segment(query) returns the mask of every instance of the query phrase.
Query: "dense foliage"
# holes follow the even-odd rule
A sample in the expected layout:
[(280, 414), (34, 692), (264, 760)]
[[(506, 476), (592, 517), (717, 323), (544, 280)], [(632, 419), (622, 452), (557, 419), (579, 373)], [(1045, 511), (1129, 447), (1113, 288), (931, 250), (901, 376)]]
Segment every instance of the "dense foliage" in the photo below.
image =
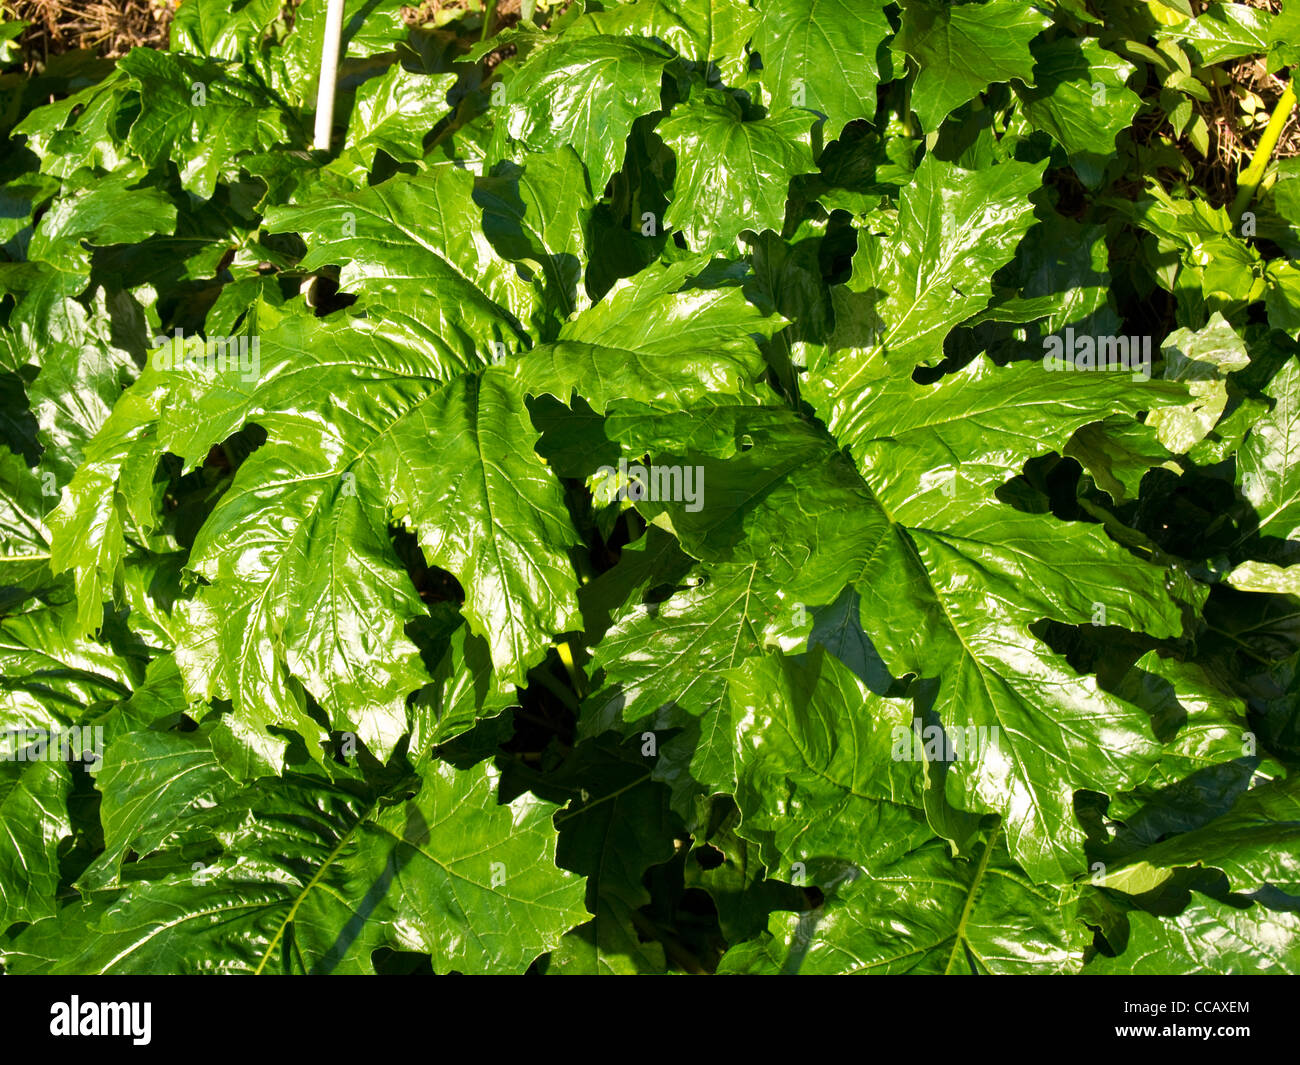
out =
[(350, 1), (333, 149), (310, 148), (325, 0), (184, 0), (165, 51), (138, 48), (114, 63), (77, 51), (1, 77), (0, 295), (0, 960), (7, 972), (1083, 973), (1300, 971), (1300, 268), (1300, 165), (1283, 159), (1241, 217), (1197, 186), (1207, 90), (1242, 56), (1281, 70), (1296, 60), (1300, 9), (1097, 0), (651, 0), (524, 4), (524, 20), (494, 34), (460, 8), (413, 26), (391, 0)]

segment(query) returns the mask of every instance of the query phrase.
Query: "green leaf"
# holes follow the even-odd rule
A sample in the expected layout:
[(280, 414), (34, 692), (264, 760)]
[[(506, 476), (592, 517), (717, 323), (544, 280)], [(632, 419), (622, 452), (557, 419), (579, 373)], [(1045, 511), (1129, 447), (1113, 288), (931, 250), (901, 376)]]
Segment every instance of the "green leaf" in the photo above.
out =
[(1268, 593), (1300, 595), (1300, 568), (1284, 567), (1262, 562), (1249, 561), (1237, 565), (1224, 579), (1234, 587), (1242, 590)]
[(475, 185), (474, 199), (483, 211), (483, 230), (501, 256), (517, 264), (539, 292), (545, 311), (534, 316), (537, 331), (546, 339), (553, 337), (561, 322), (590, 306), (581, 267), (593, 202), (585, 170), (573, 149), (565, 146), (551, 153), (528, 155), (522, 168), (510, 163), (502, 164), (495, 175), (482, 178)]
[(809, 139), (813, 116), (801, 109), (786, 109), (762, 119), (745, 121), (738, 103), (726, 94), (712, 90), (693, 94), (690, 101), (675, 108), (656, 130), (677, 157), (677, 177), (664, 226), (679, 228), (691, 248), (699, 253), (721, 251), (733, 247), (742, 230), (782, 229), (790, 177), (814, 169)]
[(1138, 497), (1141, 480), (1151, 468), (1165, 464), (1172, 459), (1171, 452), (1159, 441), (1152, 423), (1140, 423), (1129, 417), (1116, 416), (1082, 427), (1072, 436), (1064, 451), (1066, 456), (1076, 459), (1095, 480), (1100, 488), (1110, 494), (1115, 503), (1122, 503)]
[(55, 474), (29, 469), (24, 461), (8, 450), (0, 449), (0, 611), (7, 612), (26, 601), (27, 597), (49, 581), (50, 534), (45, 521), (46, 515), (56, 502)]
[(517, 321), (527, 321), (537, 307), (537, 293), (482, 235), (472, 173), (446, 163), (419, 175), (398, 175), (380, 184), (345, 193), (319, 195), (301, 207), (272, 207), (264, 220), (269, 232), (298, 232), (307, 244), (309, 252), (299, 265), (306, 272), (338, 264), (341, 289), (360, 295), (363, 306), (388, 323), (382, 332), (427, 358), (435, 357), (443, 380), (494, 359), (494, 343), (512, 350), (520, 341)]
[(465, 611), (473, 628), (490, 642), (494, 664), (504, 678), (522, 683), (526, 670), (540, 658), (554, 635), (582, 625), (576, 598), (578, 583), (566, 551), (577, 541), (557, 482), (533, 449), (539, 436), (529, 421), (518, 384), (502, 370), (490, 367), (483, 375), (455, 380), (413, 411), (389, 432), (373, 458), (380, 483), (388, 483), (395, 499), (394, 515), (415, 527), (428, 560), (454, 573), (467, 591)]
[(124, 73), (116, 70), (111, 75), (62, 99), (32, 110), (14, 128), (14, 133), (26, 135), (28, 148), (42, 157), (41, 171), (56, 177), (68, 178), (82, 168), (115, 171), (131, 163), (131, 154), (118, 130), (118, 119), (131, 89), (129, 80)]
[(1116, 864), (1128, 855), (1174, 834), (1196, 829), (1226, 812), (1253, 781), (1266, 780), (1254, 754), (1257, 737), (1247, 729), (1246, 704), (1218, 689), (1199, 665), (1163, 657), (1152, 651), (1142, 656), (1111, 688), (1112, 692), (1150, 714), (1153, 731), (1165, 747), (1150, 775), (1135, 790), (1112, 796), (1105, 815), (1116, 831), (1113, 840), (1092, 848), (1107, 864)]
[(881, 870), (845, 880), (820, 908), (800, 914), (773, 914), (768, 936), (733, 948), (722, 960), (719, 973), (940, 975), (973, 974), (1038, 974), (1078, 972), (1087, 935), (1054, 891), (1037, 887), (1010, 861), (994, 836), (975, 861), (949, 858), (945, 846), (936, 840)]
[(361, 164), (355, 176), (360, 176), (373, 165), (376, 152), (381, 149), (397, 162), (416, 163), (422, 159), (422, 139), (449, 110), (446, 102), (447, 92), (455, 83), (455, 75), (445, 74), (431, 76), (407, 71), (400, 63), (395, 63), (383, 77), (365, 82), (358, 90), (343, 149), (353, 149)]
[(912, 183), (901, 192), (897, 221), (890, 241), (860, 240), (848, 287), (834, 290), (837, 330), (832, 339), (832, 348), (882, 346), (900, 366), (940, 359), (943, 339), (956, 324), (983, 308), (990, 301), (992, 273), (1012, 259), (1016, 245), (1034, 221), (1028, 195), (1040, 186), (1041, 164), (1006, 163), (980, 171), (966, 171), (928, 155), (916, 170)]
[[(1086, 624), (1102, 609), (1107, 622), (1162, 636), (1182, 631), (1181, 610), (1169, 593), (1175, 577), (1128, 554), (1094, 527), (1059, 523), (1044, 515), (1021, 513), (984, 495), (1018, 472), (1031, 454), (1063, 446), (1075, 428), (1127, 406), (1129, 414), (1174, 397), (1157, 381), (1140, 388), (1107, 374), (1050, 374), (1034, 363), (997, 369), (979, 361), (929, 387), (889, 373), (880, 357), (841, 361), (845, 382), (828, 395), (829, 377), (810, 382), (804, 392), (825, 415), (831, 432), (850, 448), (867, 485), (893, 523), (856, 585), (863, 596), (862, 624), (894, 677), (912, 673), (937, 680), (935, 711), (944, 727), (997, 729), (1004, 746), (976, 761), (958, 761), (947, 771), (947, 794), (957, 808), (1002, 812), (1011, 853), (1035, 880), (1059, 880), (1080, 865), (1082, 834), (1073, 817), (1073, 790), (1084, 787), (1105, 792), (1141, 780), (1156, 751), (1138, 709), (1106, 695), (1031, 636), (1029, 626), (1044, 617)], [(1004, 589), (975, 599), (960, 590), (974, 585)], [(1033, 723), (1048, 705), (1056, 727), (1046, 731)], [(1077, 783), (1062, 788), (1062, 768)]]
[(239, 786), (222, 766), (206, 735), (157, 731), (137, 731), (113, 740), (96, 775), (96, 787), (101, 792), (100, 819), (103, 829), (105, 852), (81, 879), (81, 887), (99, 888), (116, 883), (128, 848), (146, 856), (176, 842), (185, 835), (187, 818), (202, 817), (203, 812), (234, 796)]
[(887, 80), (892, 72), (887, 60), (883, 70), (878, 65), (878, 47), (893, 33), (882, 3), (851, 4), (844, 0), (833, 0), (829, 5), (812, 0), (766, 0), (758, 6), (762, 17), (754, 36), (754, 48), (762, 55), (762, 76), (775, 110), (790, 107), (807, 107), (828, 116), (823, 136), (828, 143), (838, 137), (845, 124), (855, 119), (872, 119), (876, 111), (876, 85), (882, 76)]
[(1300, 861), (1295, 843), (1300, 837), (1300, 784), (1294, 778), (1264, 784), (1249, 790), (1239, 798), (1230, 811), (1199, 828), (1157, 843), (1126, 858), (1120, 866), (1111, 866), (1100, 883), (1136, 893), (1167, 881), (1175, 869), (1206, 866), (1223, 870), (1236, 890), (1250, 890), (1266, 884), (1288, 885), (1300, 882)]
[(184, 0), (177, 9), (169, 25), (170, 51), (231, 61), (251, 58), (262, 36), (281, 14), (280, 0), (249, 0), (236, 10), (222, 0)]
[(1092, 40), (1064, 37), (1032, 49), (1035, 57), (1033, 89), (1015, 86), (1033, 126), (1046, 131), (1066, 150), (1073, 168), (1087, 187), (1096, 188), (1101, 184), (1107, 164), (1112, 157), (1117, 134), (1131, 124), (1142, 100), (1125, 86), (1135, 67)]
[(741, 80), (748, 65), (745, 47), (759, 19), (758, 13), (741, 0), (640, 0), (631, 3), (611, 4), (605, 11), (589, 11), (565, 30), (569, 39), (597, 33), (614, 37), (655, 37), (672, 47), (682, 57), (702, 63), (711, 60), (716, 63), (724, 81), (731, 83)]
[[(138, 305), (128, 296), (118, 293), (110, 297), (100, 288), (87, 303), (64, 297), (39, 310), (28, 334), (27, 320), (19, 326), (19, 335), (29, 335), (42, 347), (40, 370), (28, 388), (28, 400), (40, 426), (42, 481), (47, 471), (56, 477), (51, 489), (56, 493), (71, 480), (75, 469), (88, 452), (91, 438), (108, 420), (114, 404), (125, 385), (138, 373), (134, 356), (144, 347), (144, 321)], [(31, 304), (25, 300), (14, 317), (25, 319)]]
[(129, 174), (89, 181), (84, 179), (70, 186), (65, 194), (57, 198), (42, 218), (28, 248), (28, 260), (46, 263), (65, 273), (75, 274), (76, 280), (69, 279), (64, 294), (76, 296), (90, 275), (90, 259), (81, 242), (96, 246), (138, 242), (155, 233), (170, 233), (177, 220), (176, 209), (164, 193), (155, 188), (129, 188), (136, 183)]
[[(195, 540), (188, 565), (208, 582), (182, 609), (177, 654), (191, 695), (233, 699), (238, 720), (269, 768), (279, 764), (281, 742), (264, 733), (267, 726), (288, 724), (311, 741), (316, 737), (298, 682), (325, 706), (337, 728), (356, 733), (383, 757), (407, 729), (406, 696), (429, 680), (405, 628), (425, 611), (390, 539), (389, 522), (405, 523), (417, 533), (429, 563), (450, 570), (467, 590), (466, 612), (476, 633), (488, 638), (493, 662), (505, 678), (521, 679), (556, 634), (578, 624), (576, 581), (566, 550), (575, 538), (558, 484), (532, 448), (536, 440), (519, 387), (504, 368), (439, 384), (440, 366), (387, 339), (383, 323), (289, 316), (261, 339), (257, 380), (244, 381), (244, 372), (151, 367), (136, 389), (140, 399), (170, 391), (166, 415), (119, 406), (129, 438), (117, 446), (114, 425), (101, 436), (106, 456), (82, 469), (56, 522), (55, 568), (76, 567), (83, 597), (104, 596), (121, 557), (123, 514), (103, 489), (156, 449), (169, 450), (191, 464), (253, 417), (267, 431), (269, 441), (244, 463)], [(354, 416), (341, 436), (330, 421), (350, 407)], [(553, 545), (545, 558), (535, 552), (541, 543)], [(81, 513), (100, 523), (99, 535)]]
[[(152, 503), (149, 487), (155, 468), (154, 448), (161, 393), (147, 381), (138, 383), (124, 393), (85, 450), (84, 459), (47, 521), (51, 534), (51, 569), (56, 573), (72, 570), (77, 591), (77, 627), (83, 635), (98, 629), (126, 550), (126, 530), (149, 522)], [(142, 474), (124, 479), (123, 471), (138, 467)]]
[(1276, 20), (1271, 12), (1242, 3), (1209, 3), (1199, 16), (1171, 26), (1159, 26), (1155, 33), (1157, 39), (1182, 41), (1191, 45), (1203, 65), (1209, 65), (1269, 52), (1271, 24)]
[(37, 603), (26, 610), (0, 619), (0, 719), (6, 726), (45, 729), (77, 724), (99, 704), (112, 703), (128, 695), (143, 666), (118, 653), (118, 649), (108, 644), (73, 636), (73, 604), (50, 607)]
[(666, 788), (651, 780), (650, 760), (634, 748), (617, 748), (606, 740), (580, 745), (561, 768), (541, 786), (572, 795), (569, 804), (554, 819), (560, 835), (555, 858), (559, 866), (587, 877), (587, 907), (594, 919), (566, 934), (559, 947), (551, 955), (547, 973), (619, 975), (665, 972), (664, 948), (653, 941), (643, 943), (638, 932), (648, 924), (636, 911), (652, 901), (642, 882), (646, 869), (669, 860), (675, 851), (673, 824), (668, 809)]
[(1198, 897), (1178, 916), (1161, 918), (1138, 910), (1128, 913), (1129, 937), (1125, 949), (1118, 957), (1096, 956), (1083, 970), (1086, 975), (1134, 975), (1205, 974), (1222, 975), (1295, 974), (1300, 971), (1300, 918), (1293, 913), (1268, 911), (1258, 904), (1242, 909), (1206, 897)]
[(947, 115), (993, 83), (1017, 78), (1028, 85), (1034, 84), (1029, 42), (1051, 22), (1032, 8), (1012, 0), (989, 0), (985, 3), (951, 5), (931, 0), (904, 0), (901, 26), (893, 47), (911, 56), (919, 68), (911, 102), (926, 131), (936, 130)]
[(1272, 20), (1268, 33), (1269, 47), (1268, 65), (1270, 72), (1284, 66), (1293, 66), (1300, 60), (1300, 51), (1293, 43), (1296, 39), (1297, 29), (1300, 29), (1300, 9), (1295, 6), (1293, 0), (1283, 0), (1282, 10)]
[(231, 180), (233, 163), (241, 153), (262, 151), (290, 140), (291, 118), (282, 103), (258, 82), (246, 76), (237, 65), (137, 48), (118, 62), (140, 93), (140, 113), (131, 127), (129, 139), (132, 149), (153, 166), (162, 158), (170, 158), (178, 167), (182, 186), (204, 200), (212, 197), (219, 179)]
[[(473, 635), (466, 624), (458, 616), (448, 621), (455, 626), (447, 642), (446, 649), (431, 672), (434, 679), (414, 696), (411, 712), (410, 751), (421, 754), (470, 730), (481, 720), (497, 715), (515, 702), (515, 692), (512, 686), (502, 684), (493, 671), (489, 645), (483, 637)], [(452, 613), (449, 603), (444, 604), (447, 615)]]
[[(375, 895), (375, 885), (390, 877), (392, 882), (370, 918), (396, 946), (430, 954), (435, 971), (522, 972), (540, 952), (555, 948), (562, 933), (584, 919), (582, 878), (555, 867), (557, 835), (552, 823), (553, 805), (526, 794), (503, 806), (493, 806), (498, 775), (487, 765), (459, 771), (433, 762), (420, 772), (421, 786), (414, 798), (378, 811), (354, 832), (355, 845), (340, 856), (341, 869), (361, 906), (342, 909), (319, 892), (310, 899), (320, 922), (337, 927), (345, 916), (351, 924)], [(341, 950), (342, 943), (335, 940), (325, 958)]]
[(1239, 450), (1239, 464), (1243, 494), (1255, 509), (1258, 531), (1263, 535), (1287, 539), (1300, 539), (1300, 435), (1300, 362), (1290, 359), (1263, 392), (1275, 401), (1273, 409), (1254, 425)]
[(0, 731), (103, 729), (99, 768), (0, 759), (0, 963), (7, 973), (276, 973), (1077, 972), (1081, 969), (1292, 970), (1299, 887), (1292, 760), (1300, 749), (1295, 419), (1300, 195), (1290, 161), (1243, 219), (1188, 189), (1197, 175), (1163, 131), (1205, 150), (1216, 62), (1294, 66), (1297, 0), (1276, 13), (1223, 3), (1090, 4), (1085, 0), (603, 0), (409, 9), (402, 0), (346, 3), (330, 152), (308, 148), (327, 20), (325, 0), (181, 0), (167, 49), (139, 48), (117, 61), (77, 49), (0, 78), (0, 121), (12, 134), (0, 196)]
[[(60, 881), (59, 844), (73, 832), (67, 809), (67, 799), (71, 784), (71, 771), (66, 764), (54, 761), (41, 761), (26, 765), (6, 762), (0, 775), (0, 821), (5, 829), (0, 834), (0, 930), (18, 922), (35, 922), (54, 915), (56, 911), (55, 896)], [(11, 748), (5, 752), (11, 758), (13, 753)]]
[(1181, 329), (1170, 335), (1161, 346), (1165, 380), (1188, 381), (1192, 400), (1182, 407), (1167, 407), (1151, 412), (1146, 422), (1155, 428), (1160, 441), (1171, 453), (1186, 453), (1214, 428), (1226, 406), (1228, 399), (1226, 380), (1228, 374), (1249, 365), (1249, 357), (1245, 346), (1231, 325), (1216, 311), (1202, 330)]
[(1266, 314), (1271, 327), (1286, 332), (1294, 332), (1300, 325), (1300, 270), (1286, 260), (1274, 260), (1265, 266), (1265, 279), (1267, 286), (1265, 293)]
[(729, 674), (730, 715), (735, 733), (736, 799), (742, 818), (738, 833), (759, 846), (759, 857), (768, 869), (785, 877), (795, 862), (815, 883), (839, 875), (846, 865), (874, 870), (925, 842), (932, 835), (922, 814), (921, 767), (911, 760), (913, 709), (907, 702), (877, 697), (835, 659), (816, 648), (803, 660), (774, 655), (751, 659)]
[(670, 266), (654, 266), (616, 284), (598, 304), (563, 325), (555, 343), (539, 345), (513, 364), (514, 372), (530, 393), (548, 392), (565, 403), (577, 392), (600, 413), (617, 400), (685, 405), (713, 394), (736, 395), (748, 390), (762, 373), (763, 365), (756, 338), (770, 335), (783, 324), (783, 319), (763, 316), (738, 287), (691, 287), (692, 275), (706, 265), (707, 259), (699, 256)]
[(371, 953), (380, 946), (428, 953), (437, 972), (523, 972), (535, 957), (556, 945), (564, 931), (584, 918), (582, 879), (554, 867), (556, 833), (550, 822), (555, 806), (525, 795), (504, 806), (495, 805), (497, 773), (483, 764), (467, 771), (429, 762), (413, 781), (414, 795), (388, 802), (360, 799), (335, 786), (298, 778), (258, 786), (231, 796), (208, 815), (211, 837), (207, 859), (193, 864), (178, 853), (156, 868), (154, 879), (132, 883), (114, 897), (73, 905), (33, 925), (0, 953), (13, 972), (190, 974), (199, 972), (372, 973)]
[(595, 727), (608, 727), (622, 718), (655, 730), (679, 727), (696, 728), (700, 735), (693, 749), (692, 774), (705, 791), (733, 789), (734, 732), (724, 702), (726, 686), (724, 673), (789, 630), (788, 613), (777, 586), (760, 575), (757, 564), (714, 567), (693, 585), (661, 604), (635, 604), (616, 621), (594, 650), (593, 667), (603, 669), (612, 689), (597, 697), (593, 710)]
[[(320, 66), (327, 18), (327, 0), (303, 0), (294, 10), (293, 28), (284, 41), (280, 54), (282, 93), (293, 105), (315, 107), (319, 83)], [(407, 38), (409, 31), (403, 19), (401, 0), (346, 0), (340, 43), (340, 60), (366, 57), (396, 50), (398, 44)]]
[(626, 138), (637, 118), (660, 109), (660, 79), (670, 56), (648, 41), (602, 35), (560, 41), (537, 49), (512, 70), (505, 84), (505, 100), (496, 119), (494, 154), (502, 155), (506, 137), (532, 152), (548, 152), (569, 143), (588, 170), (592, 190), (600, 194), (622, 163)]

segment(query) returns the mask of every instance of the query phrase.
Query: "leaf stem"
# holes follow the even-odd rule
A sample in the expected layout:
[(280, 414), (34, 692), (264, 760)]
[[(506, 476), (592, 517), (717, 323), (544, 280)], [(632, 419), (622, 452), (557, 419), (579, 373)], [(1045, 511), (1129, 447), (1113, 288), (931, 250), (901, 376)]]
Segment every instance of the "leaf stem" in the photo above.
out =
[(344, 12), (344, 0), (328, 0), (322, 49), (313, 144), (314, 149), (328, 151), (330, 146), (337, 79), (340, 57), (341, 37)]
[(900, 115), (905, 136), (909, 138), (918, 138), (919, 132), (913, 120), (911, 103), (913, 85), (915, 78), (915, 73), (910, 70), (903, 81), (903, 101)]
[(1297, 99), (1293, 81), (1289, 79), (1286, 87), (1274, 110), (1255, 150), (1248, 168), (1243, 172), (1238, 181), (1238, 191), (1230, 211), (1230, 217), (1234, 227), (1255, 194), (1285, 125), (1289, 118)]
[(332, 850), (315, 874), (294, 900), (293, 905), (267, 948), (253, 975), (261, 975), (267, 963), (286, 930), (293, 921), (301, 904), (352, 837), (358, 827), (367, 819), (374, 808), (373, 804), (355, 822)]
[(1247, 656), (1267, 667), (1271, 667), (1275, 662), (1257, 653), (1244, 641), (1234, 634), (1207, 622), (1206, 629), (1226, 637), (1238, 645), (1238, 652)]
[(580, 699), (585, 695), (582, 673), (577, 667), (574, 659), (571, 644), (566, 640), (556, 644), (556, 648), (560, 658), (565, 667), (575, 691)]
[(544, 667), (538, 670), (535, 675), (540, 683), (549, 691), (564, 703), (567, 708), (576, 713), (579, 708), (579, 704), (573, 693), (549, 675)]
[(991, 834), (973, 877), (954, 937), (954, 944), (943, 975), (950, 975), (958, 952), (964, 941), (966, 926), (971, 915), (979, 887), (985, 874), (994, 848), (1000, 835), (1002, 823), (1000, 818)]

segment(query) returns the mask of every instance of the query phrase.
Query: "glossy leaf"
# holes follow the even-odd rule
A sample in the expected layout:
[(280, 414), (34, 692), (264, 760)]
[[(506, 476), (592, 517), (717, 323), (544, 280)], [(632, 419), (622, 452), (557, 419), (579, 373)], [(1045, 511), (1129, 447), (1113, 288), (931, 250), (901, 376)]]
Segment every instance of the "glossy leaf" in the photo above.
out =
[(133, 149), (153, 164), (165, 153), (179, 168), (182, 186), (204, 200), (213, 195), (220, 172), (241, 152), (262, 150), (290, 140), (290, 122), (283, 104), (258, 83), (234, 68), (215, 60), (201, 60), (138, 49), (120, 61), (140, 93), (142, 111), (131, 127), (130, 142)]
[(1275, 402), (1272, 410), (1254, 425), (1239, 452), (1243, 493), (1255, 509), (1258, 527), (1262, 534), (1285, 539), (1300, 539), (1300, 464), (1295, 461), (1300, 445), (1300, 363), (1293, 359), (1287, 362), (1264, 392)]
[(1076, 172), (1087, 186), (1099, 186), (1118, 133), (1130, 125), (1142, 101), (1125, 84), (1135, 67), (1093, 41), (1064, 37), (1035, 49), (1034, 88), (1018, 90), (1030, 119), (1036, 127), (1046, 130), (1064, 147)]
[(800, 109), (783, 110), (765, 118), (745, 121), (738, 103), (722, 93), (710, 92), (676, 108), (656, 130), (678, 158), (674, 199), (664, 224), (681, 230), (693, 251), (720, 251), (732, 246), (743, 229), (782, 229), (790, 177), (813, 169), (809, 142), (813, 115)]
[(546, 152), (569, 143), (588, 170), (592, 189), (601, 191), (622, 162), (625, 141), (635, 119), (659, 109), (661, 73), (670, 56), (648, 40), (602, 34), (550, 44), (535, 51), (510, 73), (497, 135), (521, 143), (528, 151)]
[(877, 872), (845, 880), (822, 907), (799, 914), (773, 914), (768, 936), (731, 949), (719, 970), (730, 973), (937, 975), (982, 974), (1043, 974), (1076, 972), (1082, 964), (1084, 937), (1055, 892), (1036, 888), (991, 840), (975, 862), (950, 859), (944, 845), (935, 841)]
[(496, 775), (484, 765), (464, 772), (434, 762), (416, 779), (414, 796), (389, 804), (361, 800), (336, 787), (296, 779), (230, 794), (205, 819), (215, 853), (208, 861), (160, 867), (160, 877), (129, 885), (114, 897), (70, 905), (51, 918), (34, 924), (3, 952), (6, 965), (16, 972), (138, 973), (255, 972), (372, 972), (370, 953), (379, 946), (428, 952), (440, 972), (520, 972), (582, 916), (582, 880), (553, 866), (555, 833), (549, 822), (554, 806), (523, 796), (508, 806), (494, 806)]
[(1291, 913), (1266, 911), (1258, 904), (1243, 910), (1209, 898), (1197, 898), (1186, 910), (1172, 918), (1159, 918), (1137, 910), (1128, 914), (1129, 938), (1124, 952), (1117, 957), (1096, 956), (1082, 971), (1094, 975), (1167, 975), (1171, 973), (1223, 975), (1295, 974), (1300, 968), (1300, 919)]
[(1050, 23), (1033, 8), (1010, 0), (989, 0), (985, 3), (950, 5), (930, 0), (907, 0), (903, 5), (903, 19), (894, 47), (910, 56), (919, 67), (912, 104), (926, 131), (934, 130), (953, 109), (976, 96), (993, 82), (1015, 79), (1033, 85), (1033, 62), (1029, 48), (1030, 41)]
[(758, 6), (762, 16), (754, 35), (754, 47), (763, 57), (763, 78), (775, 110), (787, 107), (807, 107), (827, 116), (824, 137), (832, 141), (847, 122), (860, 118), (870, 119), (876, 112), (876, 87), (878, 79), (891, 73), (888, 62), (880, 69), (877, 54), (880, 45), (893, 33), (882, 3), (851, 4), (840, 0), (828, 7), (813, 0), (786, 2), (767, 0)]

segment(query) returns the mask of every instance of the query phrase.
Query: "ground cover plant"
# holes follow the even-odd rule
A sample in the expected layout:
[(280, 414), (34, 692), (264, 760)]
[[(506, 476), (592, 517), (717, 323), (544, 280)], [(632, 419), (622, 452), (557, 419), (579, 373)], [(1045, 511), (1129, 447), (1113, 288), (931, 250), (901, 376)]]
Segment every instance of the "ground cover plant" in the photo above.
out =
[(6, 973), (1272, 973), (1300, 971), (1300, 267), (1300, 184), (1286, 76), (1298, 53), (1300, 6), (1072, 0), (643, 0), (511, 5), (349, 3), (332, 144), (311, 147), (325, 2), (183, 0), (160, 47), (36, 54), (21, 20), (4, 22), (0, 241), (0, 961)]

